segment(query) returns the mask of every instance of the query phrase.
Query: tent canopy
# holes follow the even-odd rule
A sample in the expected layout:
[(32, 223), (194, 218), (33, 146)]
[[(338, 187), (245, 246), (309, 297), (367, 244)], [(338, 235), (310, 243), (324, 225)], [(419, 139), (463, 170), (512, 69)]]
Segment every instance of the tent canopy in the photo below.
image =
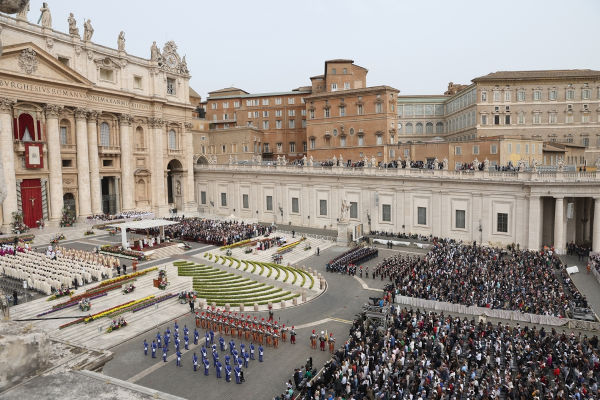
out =
[(160, 219), (143, 219), (145, 220), (127, 222), (108, 225), (109, 227), (118, 228), (122, 230), (129, 229), (147, 229), (164, 226), (179, 224), (179, 222), (171, 221)]

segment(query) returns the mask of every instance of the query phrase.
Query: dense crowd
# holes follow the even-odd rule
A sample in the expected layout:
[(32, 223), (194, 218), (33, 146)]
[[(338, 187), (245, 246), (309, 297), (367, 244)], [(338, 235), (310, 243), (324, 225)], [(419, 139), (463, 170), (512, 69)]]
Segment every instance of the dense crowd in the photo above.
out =
[(595, 399), (599, 397), (597, 381), (600, 377), (600, 360), (598, 356), (598, 338), (541, 329), (471, 321), (435, 313), (425, 313), (413, 310), (392, 308), (388, 330), (371, 324), (363, 314), (353, 322), (348, 340), (325, 366), (321, 375), (308, 384), (302, 383), (300, 399), (331, 399), (335, 398), (354, 399), (547, 399)]
[(252, 224), (234, 221), (224, 221), (200, 218), (180, 218), (175, 220), (180, 224), (164, 227), (165, 235), (174, 238), (179, 238), (184, 240), (200, 242), (221, 246), (227, 245), (261, 235), (270, 234), (274, 228), (273, 226), (266, 226), (254, 223)]
[(402, 239), (415, 240), (425, 242), (436, 241), (439, 239), (431, 235), (426, 235), (407, 233), (402, 232), (396, 233), (389, 232), (383, 231), (370, 231), (369, 234), (371, 236), (380, 237), (384, 237), (392, 239)]
[(125, 219), (140, 218), (149, 218), (153, 217), (153, 213), (149, 211), (142, 211), (132, 210), (130, 211), (126, 211), (115, 214), (98, 214), (92, 215), (87, 217), (88, 220), (95, 221), (108, 221)]
[(580, 245), (573, 242), (569, 242), (567, 245), (567, 255), (576, 256), (577, 256), (579, 261), (583, 261), (587, 259), (591, 250), (592, 249), (588, 246), (584, 245)]
[(356, 271), (356, 265), (362, 262), (365, 262), (378, 256), (378, 249), (371, 247), (357, 247), (352, 249), (351, 249), (329, 261), (326, 265), (326, 270), (329, 272), (339, 272), (354, 275)]
[(474, 170), (483, 171), (485, 167), (486, 166), (482, 163), (476, 164), (474, 163), (460, 163), (460, 164), (456, 166), (456, 170), (463, 171), (476, 171)]
[(423, 258), (398, 255), (383, 260), (375, 269), (374, 273), (382, 278), (389, 278), (395, 285), (399, 295), (496, 309), (515, 310), (535, 314), (565, 317), (571, 306), (588, 308), (586, 299), (575, 287), (558, 257), (550, 251), (521, 251), (516, 249), (504, 250), (474, 245), (467, 245), (451, 241), (435, 242), (433, 249)]

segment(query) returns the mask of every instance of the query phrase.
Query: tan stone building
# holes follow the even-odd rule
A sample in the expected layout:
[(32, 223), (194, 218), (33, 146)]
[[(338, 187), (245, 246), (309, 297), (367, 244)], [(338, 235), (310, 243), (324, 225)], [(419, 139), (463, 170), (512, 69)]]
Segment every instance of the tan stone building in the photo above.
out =
[[(310, 94), (310, 87), (305, 87), (286, 92), (250, 94), (240, 89), (234, 88), (227, 88), (210, 92), (205, 105), (206, 109), (206, 119), (209, 124), (211, 136), (222, 136), (213, 140), (221, 145), (207, 149), (206, 155), (229, 159), (229, 155), (236, 156), (240, 159), (250, 159), (252, 154), (261, 155), (262, 159), (270, 160), (279, 156), (285, 156), (289, 160), (302, 158), (306, 151), (306, 108), (304, 102), (304, 96)], [(245, 132), (254, 131), (253, 135), (248, 142), (235, 142), (239, 137), (240, 128), (249, 128)], [(235, 127), (234, 135), (227, 131)]]
[(466, 141), (481, 137), (493, 137), (503, 135), (517, 136), (548, 142), (569, 143), (586, 147), (586, 163), (594, 165), (600, 153), (600, 71), (583, 69), (579, 70), (511, 71), (500, 71), (473, 79), (472, 84), (439, 96), (402, 96), (398, 98), (398, 125), (399, 139), (403, 142), (427, 141), (438, 136), (451, 141)]
[(436, 159), (440, 164), (444, 159), (448, 159), (448, 169), (454, 170), (465, 164), (470, 164), (477, 160), (480, 164), (487, 160), (490, 167), (507, 165), (510, 163), (516, 167), (520, 159), (533, 166), (534, 159), (540, 166), (543, 162), (544, 143), (540, 140), (526, 139), (519, 137), (500, 136), (496, 137), (484, 137), (463, 142), (433, 141), (429, 142), (409, 143), (397, 144), (398, 153), (403, 160), (409, 159), (432, 163)]
[(366, 80), (367, 70), (357, 65), (351, 60), (342, 60), (325, 61), (325, 74), (311, 77), (313, 93), (305, 98), (308, 116), (306, 133), (308, 142), (308, 156), (318, 160), (327, 160), (341, 155), (344, 160), (358, 161), (362, 159), (375, 157), (378, 162), (396, 158), (394, 153), (386, 154), (385, 145), (395, 143), (396, 129), (396, 108), (398, 90), (388, 86), (367, 87)]
[(155, 43), (149, 51), (150, 59), (138, 57), (127, 53), (122, 41), (117, 50), (94, 44), (87, 29), (82, 39), (76, 31), (69, 34), (3, 15), (0, 20), (4, 53), (0, 59), (0, 139), (4, 178), (8, 194), (2, 205), (2, 224), (5, 228), (12, 220), (12, 213), (22, 211), (26, 225), (33, 226), (41, 219), (55, 223), (61, 219), (64, 206), (80, 217), (136, 209), (152, 210), (158, 215), (165, 215), (172, 206), (190, 212), (196, 212), (193, 175), (192, 108), (190, 103), (189, 72), (184, 58), (179, 56), (175, 42), (166, 42), (161, 52)]

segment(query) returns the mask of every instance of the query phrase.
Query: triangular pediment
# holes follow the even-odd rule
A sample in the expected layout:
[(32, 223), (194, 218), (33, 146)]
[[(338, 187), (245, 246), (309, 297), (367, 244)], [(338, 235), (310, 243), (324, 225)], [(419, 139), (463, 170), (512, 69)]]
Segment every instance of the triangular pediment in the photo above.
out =
[(82, 75), (73, 69), (59, 61), (49, 53), (32, 43), (28, 42), (8, 46), (4, 47), (2, 55), (0, 58), (0, 72), (22, 77), (43, 80), (50, 82), (61, 83), (87, 87), (92, 86), (92, 82)]

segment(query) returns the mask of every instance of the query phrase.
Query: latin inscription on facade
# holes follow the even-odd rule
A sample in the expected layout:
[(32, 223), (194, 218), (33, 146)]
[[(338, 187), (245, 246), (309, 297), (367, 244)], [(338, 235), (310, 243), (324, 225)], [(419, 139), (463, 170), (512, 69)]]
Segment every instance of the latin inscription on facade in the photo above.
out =
[(46, 94), (47, 95), (66, 97), (76, 99), (81, 99), (100, 104), (105, 104), (126, 107), (130, 107), (137, 110), (152, 110), (149, 104), (140, 103), (114, 97), (91, 94), (84, 91), (48, 86), (5, 79), (0, 79), (0, 89), (11, 89), (25, 92)]

